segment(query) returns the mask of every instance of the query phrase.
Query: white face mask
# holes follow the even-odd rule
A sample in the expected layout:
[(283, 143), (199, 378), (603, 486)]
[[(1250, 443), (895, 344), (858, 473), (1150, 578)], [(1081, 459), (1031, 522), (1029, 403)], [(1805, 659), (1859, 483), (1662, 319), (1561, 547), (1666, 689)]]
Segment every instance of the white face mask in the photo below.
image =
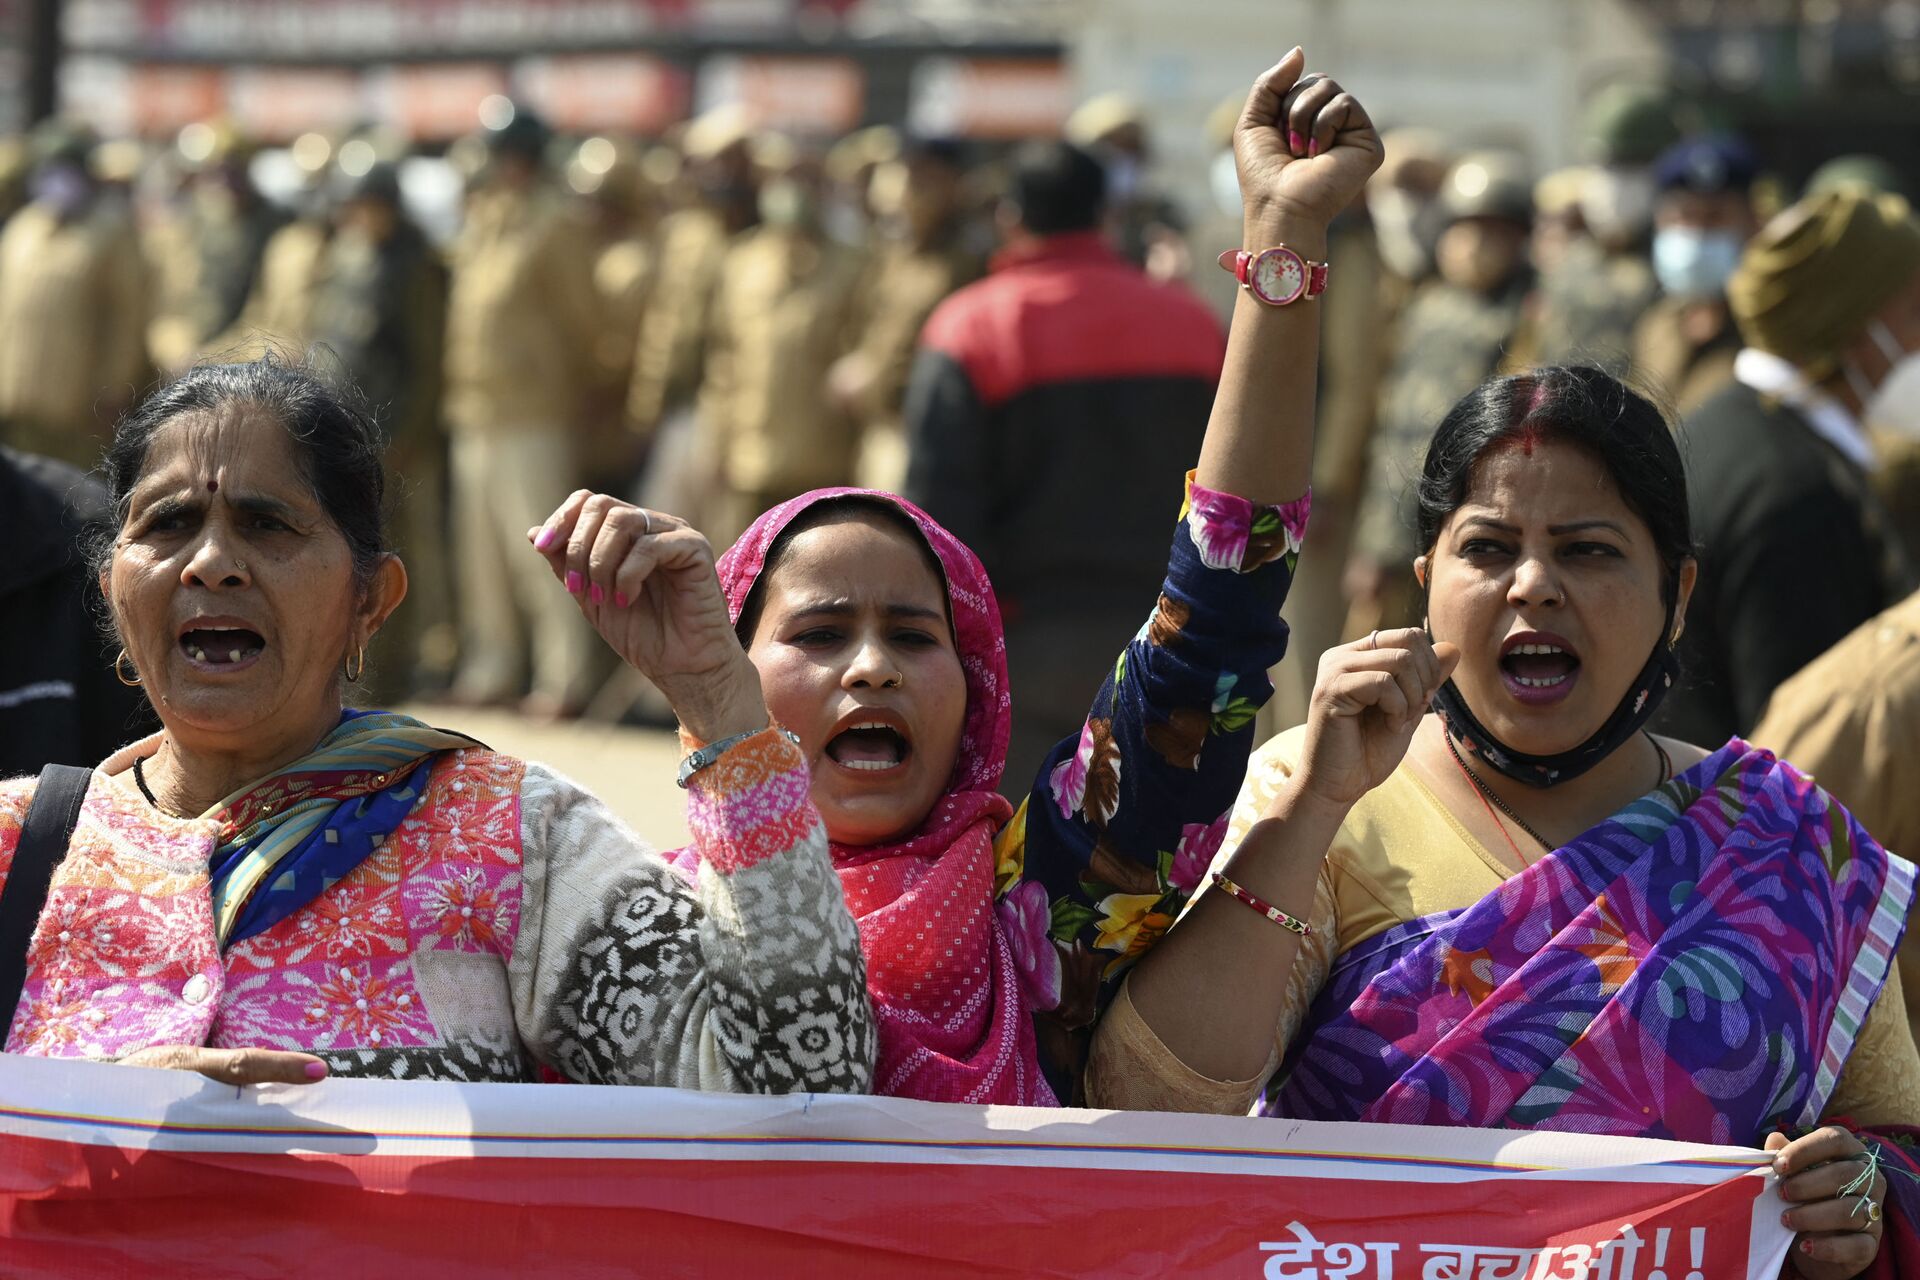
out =
[[(1910, 440), (1920, 440), (1920, 351), (1904, 351), (1883, 322), (1877, 319), (1869, 325), (1868, 333), (1892, 365), (1889, 372), (1868, 395), (1863, 395), (1862, 422), (1871, 430), (1879, 430)], [(1847, 373), (1858, 394), (1858, 383), (1865, 379), (1849, 366)]]
[(1657, 230), (1652, 243), (1652, 264), (1662, 289), (1670, 296), (1686, 299), (1708, 299), (1720, 297), (1739, 263), (1744, 243), (1736, 233), (1728, 231), (1703, 231), (1693, 227), (1673, 226)]

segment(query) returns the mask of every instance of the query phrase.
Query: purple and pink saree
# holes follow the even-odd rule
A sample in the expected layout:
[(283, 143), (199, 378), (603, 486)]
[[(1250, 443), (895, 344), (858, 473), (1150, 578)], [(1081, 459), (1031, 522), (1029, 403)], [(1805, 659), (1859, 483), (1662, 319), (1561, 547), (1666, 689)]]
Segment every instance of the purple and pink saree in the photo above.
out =
[(1916, 888), (1914, 867), (1885, 851), (1813, 782), (1767, 753), (1736, 740), (1463, 910), (1428, 916), (1380, 934), (1340, 956), (1262, 1109), (1292, 1117), (1416, 1124), (1537, 1128), (1754, 1146), (1773, 1128), (1817, 1124), (1869, 1009), (1886, 981)]

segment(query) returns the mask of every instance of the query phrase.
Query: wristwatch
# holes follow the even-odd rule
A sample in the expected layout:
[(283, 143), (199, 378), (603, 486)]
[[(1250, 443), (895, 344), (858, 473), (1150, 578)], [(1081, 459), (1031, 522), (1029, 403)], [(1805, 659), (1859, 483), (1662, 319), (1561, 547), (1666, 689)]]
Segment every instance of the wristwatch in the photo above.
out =
[(1220, 266), (1230, 272), (1258, 300), (1271, 306), (1285, 306), (1302, 299), (1313, 300), (1325, 292), (1330, 267), (1324, 262), (1311, 262), (1287, 245), (1278, 245), (1256, 254), (1246, 250), (1229, 250), (1218, 258)]

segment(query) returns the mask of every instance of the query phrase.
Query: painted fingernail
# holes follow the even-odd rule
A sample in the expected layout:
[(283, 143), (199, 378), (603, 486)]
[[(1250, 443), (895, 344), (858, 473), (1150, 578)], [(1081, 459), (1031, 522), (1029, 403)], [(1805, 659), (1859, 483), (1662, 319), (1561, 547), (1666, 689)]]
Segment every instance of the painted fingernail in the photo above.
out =
[(1802, 1252), (1809, 1254), (1813, 1253), (1813, 1244), (1811, 1240), (1802, 1240), (1799, 1246)]
[(617, 606), (623, 608), (627, 607), (631, 602), (624, 592), (616, 591), (615, 596), (615, 602)]
[(551, 548), (557, 536), (557, 531), (550, 528), (543, 528), (533, 541), (536, 549), (544, 552)]
[(1290, 150), (1298, 155), (1305, 151), (1306, 147), (1305, 139), (1297, 131), (1289, 130), (1289, 140)]
[(570, 593), (578, 594), (582, 591), (585, 581), (579, 572), (569, 570), (565, 579), (567, 589)]
[(605, 598), (605, 592), (603, 587), (597, 583), (593, 583), (590, 589), (590, 598), (596, 604), (604, 602)]
[(1316, 139), (1310, 140), (1308, 147), (1307, 154), (1310, 158), (1315, 156), (1319, 153), (1320, 145)]
[(304, 1072), (308, 1079), (317, 1081), (326, 1077), (328, 1073), (328, 1066), (323, 1061), (316, 1061), (305, 1064)]

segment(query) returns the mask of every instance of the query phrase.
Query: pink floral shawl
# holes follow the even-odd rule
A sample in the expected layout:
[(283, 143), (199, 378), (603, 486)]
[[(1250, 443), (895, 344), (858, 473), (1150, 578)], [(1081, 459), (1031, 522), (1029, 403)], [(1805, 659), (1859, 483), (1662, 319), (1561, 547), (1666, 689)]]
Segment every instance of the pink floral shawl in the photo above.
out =
[(960, 750), (948, 789), (918, 831), (898, 844), (831, 847), (848, 905), (858, 923), (879, 1036), (874, 1092), (886, 1096), (978, 1104), (1057, 1105), (1038, 1064), (1035, 1034), (1014, 958), (994, 906), (995, 836), (1013, 814), (996, 789), (1005, 765), (1011, 719), (1003, 628), (989, 578), (975, 554), (921, 510), (900, 497), (879, 491), (835, 487), (805, 494), (764, 513), (718, 562), (719, 579), (736, 621), (775, 541), (796, 517), (820, 502), (856, 496), (887, 502), (912, 520), (942, 567), (968, 696)]

